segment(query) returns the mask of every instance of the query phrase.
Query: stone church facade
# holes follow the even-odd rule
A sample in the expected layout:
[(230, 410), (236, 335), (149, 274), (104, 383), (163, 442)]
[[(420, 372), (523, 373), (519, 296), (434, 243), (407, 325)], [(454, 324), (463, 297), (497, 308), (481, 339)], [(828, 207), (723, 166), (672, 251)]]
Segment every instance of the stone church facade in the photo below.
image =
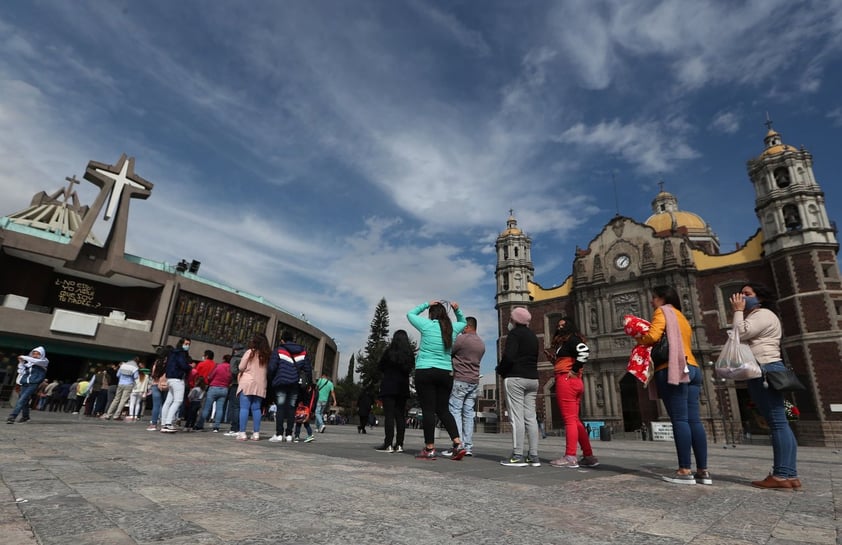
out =
[[(629, 314), (650, 318), (652, 287), (664, 284), (675, 286), (682, 300), (682, 310), (694, 329), (693, 352), (703, 368), (702, 417), (713, 441), (738, 443), (748, 436), (767, 434), (765, 423), (754, 408), (743, 382), (715, 380), (712, 367), (732, 325), (728, 297), (748, 282), (763, 283), (777, 292), (784, 333), (782, 345), (784, 355), (808, 389), (791, 398), (802, 413), (796, 429), (801, 444), (830, 445), (842, 437), (842, 412), (835, 412), (842, 403), (842, 278), (839, 271), (837, 229), (827, 216), (823, 192), (813, 174), (811, 153), (782, 143), (781, 135), (770, 127), (764, 141), (766, 148), (746, 165), (755, 193), (755, 207), (760, 229), (736, 251), (720, 254), (718, 237), (698, 215), (679, 209), (677, 197), (661, 189), (652, 202), (653, 214), (644, 222), (616, 215), (588, 245), (576, 251), (572, 273), (561, 285), (547, 290), (534, 282), (530, 237), (519, 228), (513, 214), (497, 240), (497, 309), (501, 351), (512, 307), (526, 306), (534, 316), (530, 326), (547, 349), (559, 317), (572, 316), (591, 346), (591, 359), (585, 369), (585, 396), (582, 405), (582, 420), (601, 424), (617, 432), (651, 431), (651, 422), (669, 421), (661, 402), (650, 401), (642, 385), (625, 371), (634, 341), (623, 333), (622, 316)], [(555, 399), (552, 364), (541, 355), (538, 407), (550, 429), (562, 427)], [(501, 396), (500, 414), (505, 414), (505, 394)]]

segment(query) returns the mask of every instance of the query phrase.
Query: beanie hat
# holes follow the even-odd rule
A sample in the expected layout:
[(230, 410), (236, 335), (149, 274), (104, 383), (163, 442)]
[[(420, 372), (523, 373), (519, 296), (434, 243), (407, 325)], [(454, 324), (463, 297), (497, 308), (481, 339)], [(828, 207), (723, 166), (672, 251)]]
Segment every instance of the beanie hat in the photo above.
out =
[(510, 315), (511, 319), (514, 323), (524, 325), (528, 325), (531, 320), (531, 315), (527, 309), (523, 307), (517, 307), (512, 310)]

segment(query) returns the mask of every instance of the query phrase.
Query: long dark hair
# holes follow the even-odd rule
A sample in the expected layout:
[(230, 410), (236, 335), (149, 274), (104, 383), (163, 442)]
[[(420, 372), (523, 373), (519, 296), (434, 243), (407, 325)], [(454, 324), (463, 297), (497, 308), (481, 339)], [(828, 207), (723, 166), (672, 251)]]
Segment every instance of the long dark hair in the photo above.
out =
[(429, 318), (432, 320), (437, 320), (439, 323), (444, 347), (449, 350), (452, 346), (453, 340), (453, 326), (446, 309), (443, 304), (435, 303), (429, 307)]
[(403, 328), (395, 331), (388, 349), (390, 356), (389, 361), (395, 365), (402, 369), (411, 370), (414, 365), (414, 351), (409, 339), (407, 332)]
[(653, 287), (654, 295), (665, 300), (665, 304), (671, 305), (680, 312), (682, 311), (680, 298), (676, 290), (671, 286), (663, 285)]
[(779, 310), (777, 304), (777, 296), (772, 290), (763, 284), (748, 282), (741, 287), (741, 291), (746, 287), (750, 287), (755, 293), (759, 303), (759, 307), (768, 309), (777, 315), (779, 315)]
[(268, 340), (265, 334), (259, 333), (254, 334), (254, 335), (249, 343), (248, 348), (257, 353), (260, 367), (265, 367), (268, 363), (271, 351)]

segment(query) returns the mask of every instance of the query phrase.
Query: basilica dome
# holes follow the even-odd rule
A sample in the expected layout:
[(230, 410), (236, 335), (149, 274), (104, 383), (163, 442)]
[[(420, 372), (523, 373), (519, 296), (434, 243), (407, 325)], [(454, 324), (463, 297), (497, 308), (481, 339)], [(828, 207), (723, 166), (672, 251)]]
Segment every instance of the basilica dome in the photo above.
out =
[(708, 224), (697, 214), (679, 209), (676, 197), (672, 194), (662, 189), (652, 201), (652, 208), (653, 214), (646, 220), (645, 224), (653, 228), (656, 233), (671, 233), (684, 232), (698, 247), (702, 247), (713, 253), (718, 252), (718, 240)]

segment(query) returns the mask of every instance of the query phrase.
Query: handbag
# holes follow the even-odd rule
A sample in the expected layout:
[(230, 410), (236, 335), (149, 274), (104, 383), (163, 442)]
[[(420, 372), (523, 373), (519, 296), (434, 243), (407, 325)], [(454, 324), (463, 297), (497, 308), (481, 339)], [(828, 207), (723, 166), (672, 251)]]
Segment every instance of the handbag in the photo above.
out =
[(761, 377), (762, 372), (749, 346), (740, 342), (739, 333), (736, 327), (727, 333), (729, 337), (724, 346), (719, 356), (714, 365), (714, 372), (718, 378), (736, 380), (749, 380)]
[(764, 383), (764, 387), (773, 389), (779, 392), (788, 392), (805, 391), (807, 387), (800, 381), (792, 368), (787, 366), (786, 370), (780, 371), (763, 371)]
[(657, 366), (669, 362), (669, 343), (666, 329), (657, 343), (653, 344), (650, 355), (653, 364)]

